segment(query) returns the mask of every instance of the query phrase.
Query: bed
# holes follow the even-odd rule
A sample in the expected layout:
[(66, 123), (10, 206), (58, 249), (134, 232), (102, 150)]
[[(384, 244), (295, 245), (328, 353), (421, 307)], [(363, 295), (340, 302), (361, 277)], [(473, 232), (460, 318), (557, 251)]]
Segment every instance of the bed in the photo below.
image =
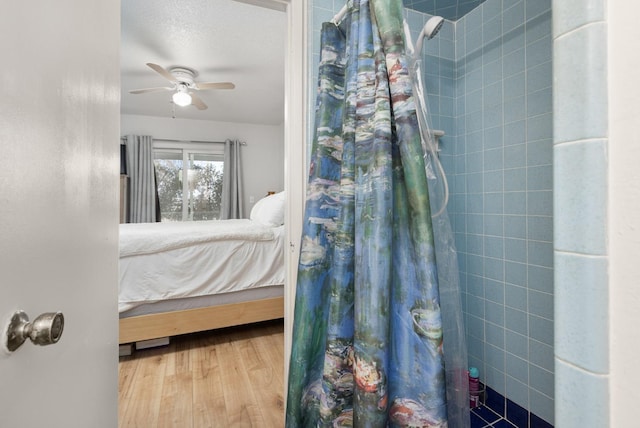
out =
[(285, 233), (283, 223), (285, 197), (283, 192), (262, 199), (256, 203), (248, 219), (188, 222), (120, 224), (119, 293), (120, 330), (118, 343), (125, 344), (280, 318), (284, 317), (284, 243)]

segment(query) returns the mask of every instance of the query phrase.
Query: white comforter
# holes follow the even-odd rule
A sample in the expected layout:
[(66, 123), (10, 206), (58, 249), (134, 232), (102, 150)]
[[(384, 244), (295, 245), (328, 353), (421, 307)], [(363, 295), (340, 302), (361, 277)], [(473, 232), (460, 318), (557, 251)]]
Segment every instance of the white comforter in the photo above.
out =
[(233, 292), (284, 283), (284, 226), (272, 228), (250, 220), (223, 220), (219, 221), (171, 223), (120, 224), (120, 258), (119, 309), (121, 313), (147, 303)]
[(180, 248), (200, 243), (230, 240), (264, 241), (274, 239), (273, 229), (247, 219), (236, 219), (236, 220), (152, 223), (120, 224), (120, 257), (144, 254), (148, 254)]

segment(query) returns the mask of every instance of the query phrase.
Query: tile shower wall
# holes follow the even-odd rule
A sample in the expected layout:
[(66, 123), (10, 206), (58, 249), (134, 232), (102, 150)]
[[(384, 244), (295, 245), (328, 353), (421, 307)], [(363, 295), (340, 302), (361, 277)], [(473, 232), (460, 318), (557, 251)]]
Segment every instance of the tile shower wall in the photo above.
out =
[(443, 146), (444, 154), (454, 158), (447, 172), (453, 181), (450, 208), (460, 259), (467, 335), (470, 365), (478, 366), (483, 381), (501, 394), (551, 423), (554, 418), (553, 301), (552, 186), (552, 45), (550, 0), (488, 0), (456, 22), (456, 144), (450, 147)]
[[(551, 0), (488, 0), (455, 23), (447, 21), (438, 35), (423, 45), (423, 74), (433, 128), (446, 131), (441, 143), (441, 159), (448, 176), (451, 192), (449, 212), (458, 248), (470, 363), (480, 368), (482, 381), (501, 394), (550, 423), (554, 423), (554, 415), (552, 185), (552, 71)], [(310, 0), (309, 37), (310, 66), (309, 70), (310, 136), (313, 123), (321, 24), (331, 19), (345, 3), (341, 0)], [(405, 15), (414, 41), (429, 16), (406, 8)]]
[(450, 0), (446, 1), (438, 0), (402, 0), (405, 7), (418, 11), (429, 14), (442, 16), (446, 19), (454, 21), (463, 16), (475, 8), (485, 0)]

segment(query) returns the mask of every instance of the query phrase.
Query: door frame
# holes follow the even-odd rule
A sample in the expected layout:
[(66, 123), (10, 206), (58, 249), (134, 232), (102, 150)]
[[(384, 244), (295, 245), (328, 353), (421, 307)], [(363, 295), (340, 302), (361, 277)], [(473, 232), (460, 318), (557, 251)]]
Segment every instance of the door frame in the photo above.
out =
[(287, 246), (285, 252), (285, 282), (284, 295), (285, 299), (284, 322), (284, 365), (284, 392), (286, 401), (287, 384), (292, 332), (297, 272), (304, 207), (306, 180), (306, 166), (307, 93), (307, 22), (308, 0), (293, 0), (288, 2), (286, 10), (287, 15), (287, 51), (285, 55), (285, 117), (284, 121), (285, 157), (284, 165), (285, 173), (285, 188), (288, 203), (285, 213), (285, 225)]

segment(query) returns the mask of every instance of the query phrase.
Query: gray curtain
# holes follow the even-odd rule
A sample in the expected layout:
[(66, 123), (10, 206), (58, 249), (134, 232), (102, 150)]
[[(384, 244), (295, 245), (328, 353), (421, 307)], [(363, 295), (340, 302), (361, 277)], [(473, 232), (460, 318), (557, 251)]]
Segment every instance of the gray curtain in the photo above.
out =
[(146, 136), (128, 135), (125, 142), (127, 154), (127, 170), (130, 180), (130, 191), (129, 218), (131, 223), (157, 222), (157, 194), (154, 165), (153, 160), (153, 141), (151, 136)]
[(235, 219), (244, 217), (242, 181), (241, 152), (240, 146), (244, 144), (237, 140), (228, 140), (225, 141), (223, 181), (221, 212), (220, 219)]

